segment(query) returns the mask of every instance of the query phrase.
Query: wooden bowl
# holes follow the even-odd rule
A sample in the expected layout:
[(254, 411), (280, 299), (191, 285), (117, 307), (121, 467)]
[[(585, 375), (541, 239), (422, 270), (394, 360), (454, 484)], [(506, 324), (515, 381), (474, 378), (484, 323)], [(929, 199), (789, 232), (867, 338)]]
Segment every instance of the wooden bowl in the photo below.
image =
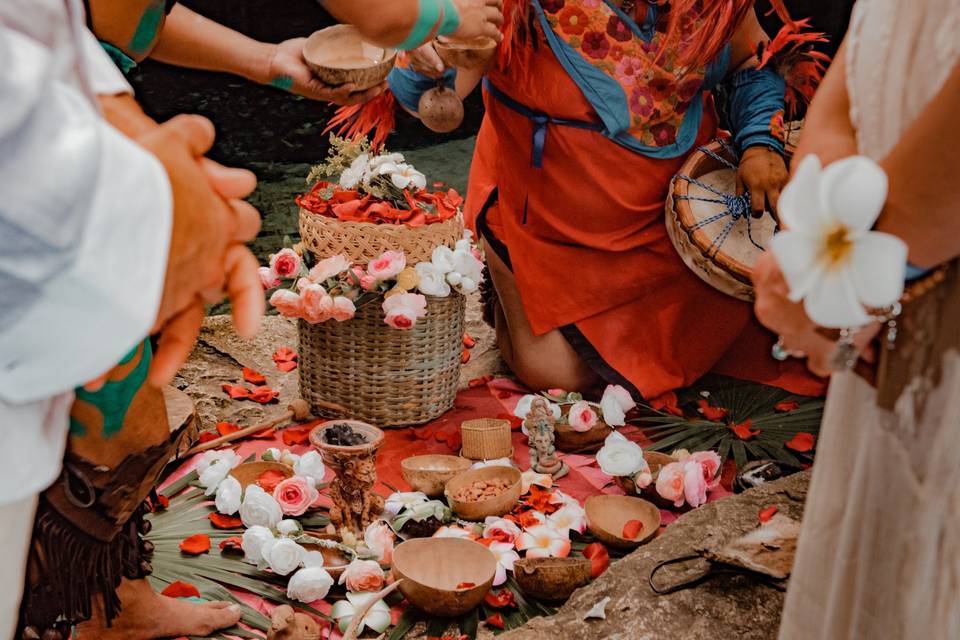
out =
[(251, 462), (243, 463), (231, 470), (230, 475), (237, 479), (244, 491), (250, 485), (257, 484), (257, 481), (262, 474), (268, 471), (275, 471), (283, 474), (286, 479), (294, 476), (294, 471), (292, 467), (278, 462), (266, 461)]
[[(649, 541), (656, 535), (661, 523), (660, 513), (656, 506), (650, 502), (636, 497), (612, 495), (596, 495), (588, 498), (584, 506), (590, 532), (601, 542), (618, 550), (632, 550)], [(638, 537), (632, 540), (622, 537), (623, 527), (631, 520), (639, 520), (643, 526)]]
[[(300, 543), (308, 551), (319, 551), (323, 554), (324, 563), (323, 567), (336, 582), (340, 577), (350, 563), (356, 556), (351, 556), (339, 549), (326, 547), (313, 543)], [(315, 538), (337, 542), (341, 541), (337, 535), (324, 532), (310, 531), (303, 532)]]
[(471, 461), (457, 456), (437, 454), (429, 454), (406, 458), (401, 461), (401, 470), (403, 479), (416, 491), (421, 491), (429, 497), (434, 498), (443, 495), (446, 483), (455, 476), (468, 470), (471, 465)]
[(495, 556), (483, 545), (468, 539), (456, 538), (417, 538), (402, 543), (394, 549), (392, 570), (395, 580), (403, 579), (398, 589), (410, 603), (428, 613), (436, 616), (451, 617), (462, 615), (479, 605), (492, 586), (496, 574), (497, 562)]
[(558, 602), (565, 601), (577, 589), (588, 584), (591, 577), (591, 561), (584, 557), (568, 557), (564, 558), (522, 558), (514, 563), (514, 577), (521, 591), (527, 595), (548, 602)]
[[(456, 514), (463, 519), (474, 521), (482, 521), (489, 516), (501, 516), (510, 512), (518, 502), (521, 495), (522, 484), (521, 480), (522, 476), (521, 472), (514, 467), (494, 466), (469, 470), (456, 476), (446, 483), (445, 493), (448, 503)], [(458, 501), (453, 496), (462, 488), (478, 480), (487, 481), (505, 477), (510, 483), (510, 487), (499, 495), (489, 499), (472, 502)]]
[(396, 50), (382, 48), (364, 41), (358, 30), (350, 25), (335, 25), (313, 33), (304, 43), (302, 53), (304, 59), (310, 69), (325, 83), (336, 86), (351, 83), (355, 85), (357, 91), (362, 91), (378, 85), (384, 81), (395, 64)]
[(564, 420), (556, 422), (555, 431), (555, 442), (557, 450), (567, 453), (592, 453), (598, 451), (603, 445), (607, 438), (614, 430), (601, 420), (587, 432), (577, 432)]
[(447, 67), (454, 67), (462, 69), (481, 69), (485, 67), (496, 51), (497, 43), (494, 39), (481, 36), (475, 38), (465, 39), (465, 40), (441, 37), (434, 41), (434, 48), (441, 59)]
[[(672, 501), (667, 500), (659, 495), (656, 490), (655, 482), (638, 492), (636, 485), (631, 478), (623, 477), (615, 477), (614, 481), (628, 496), (638, 496), (651, 502), (659, 508), (680, 511), (688, 510), (687, 506), (679, 508), (675, 507)], [(652, 451), (645, 451), (644, 457), (654, 478), (665, 465), (678, 461), (674, 458), (664, 453)]]
[[(320, 453), (325, 464), (336, 471), (342, 469), (342, 460), (346, 458), (372, 455), (382, 446), (385, 438), (383, 431), (378, 428), (363, 422), (352, 420), (343, 419), (323, 422), (310, 432), (310, 442)], [(346, 424), (352, 427), (354, 431), (362, 434), (366, 439), (365, 443), (352, 446), (335, 445), (325, 442), (324, 437), (325, 431), (333, 426), (340, 424)]]

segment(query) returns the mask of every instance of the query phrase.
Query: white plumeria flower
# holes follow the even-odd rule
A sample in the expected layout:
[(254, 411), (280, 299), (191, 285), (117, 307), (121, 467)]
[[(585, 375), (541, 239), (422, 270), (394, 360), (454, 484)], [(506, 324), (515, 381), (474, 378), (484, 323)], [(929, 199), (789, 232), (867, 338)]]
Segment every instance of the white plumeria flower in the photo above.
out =
[(569, 535), (570, 530), (582, 533), (586, 530), (587, 520), (585, 512), (583, 508), (576, 504), (566, 504), (553, 513), (547, 516), (547, 523), (556, 529)]
[(521, 530), (517, 524), (504, 518), (493, 516), (489, 516), (484, 520), (483, 537), (509, 537), (511, 542), (515, 541), (517, 537), (521, 534)]
[[(390, 177), (392, 183), (399, 189), (406, 189), (411, 188), (417, 190), (426, 188), (426, 179), (424, 174), (416, 170), (413, 166), (405, 164), (398, 164), (391, 166), (394, 170), (387, 173)], [(389, 165), (384, 165), (381, 170), (385, 169)]]
[(863, 326), (871, 321), (863, 306), (882, 307), (895, 303), (903, 293), (907, 254), (906, 244), (896, 236), (871, 230), (887, 199), (888, 180), (885, 173), (876, 163), (866, 157), (854, 156), (836, 162), (823, 169), (817, 156), (809, 155), (801, 163), (779, 200), (780, 216), (788, 229), (773, 238), (771, 246), (790, 289), (790, 298), (795, 301), (803, 300), (805, 311), (813, 322), (828, 329)]
[[(373, 593), (362, 592), (358, 593), (348, 592), (345, 600), (340, 600), (335, 603), (331, 611), (331, 616), (337, 621), (340, 632), (345, 632), (351, 623), (356, 612), (363, 608), (368, 601), (377, 595)], [(358, 635), (363, 632), (364, 628), (368, 628), (379, 634), (384, 632), (391, 625), (391, 616), (389, 606), (381, 600), (372, 606), (358, 626), (357, 631)]]
[(344, 170), (341, 174), (339, 182), (341, 187), (348, 190), (353, 189), (360, 184), (368, 170), (369, 154), (361, 154), (351, 163), (350, 167)]
[(549, 474), (541, 474), (530, 469), (523, 472), (521, 477), (522, 485), (522, 493), (527, 493), (532, 485), (536, 485), (548, 489), (553, 486), (553, 477)]
[(443, 526), (436, 531), (432, 537), (439, 538), (457, 538), (472, 539), (476, 536), (462, 527), (456, 526)]
[(516, 543), (517, 549), (526, 552), (526, 556), (532, 558), (555, 557), (566, 557), (570, 554), (571, 544), (566, 534), (547, 524), (543, 524), (529, 528), (521, 534)]
[(476, 462), (471, 465), (471, 469), (477, 469), (495, 466), (510, 467), (514, 467), (512, 460), (509, 458), (499, 458), (499, 459), (480, 461)]
[(507, 581), (507, 571), (514, 572), (514, 564), (519, 559), (519, 555), (514, 549), (511, 543), (495, 541), (488, 544), (488, 548), (493, 554), (497, 560), (497, 566), (493, 586), (499, 586), (503, 584)]
[(422, 492), (397, 492), (390, 495), (385, 502), (385, 511), (394, 517), (407, 508), (412, 507), (426, 502), (430, 499)]
[(377, 170), (384, 165), (387, 164), (397, 165), (405, 162), (405, 156), (401, 153), (395, 152), (393, 153), (377, 155), (369, 161), (369, 167), (371, 171)]

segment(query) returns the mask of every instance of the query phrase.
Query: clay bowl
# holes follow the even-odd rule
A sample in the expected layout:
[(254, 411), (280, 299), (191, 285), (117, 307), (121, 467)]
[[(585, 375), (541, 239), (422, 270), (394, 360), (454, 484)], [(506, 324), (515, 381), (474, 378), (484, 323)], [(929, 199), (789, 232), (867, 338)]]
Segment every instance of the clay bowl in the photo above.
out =
[(314, 74), (327, 84), (337, 86), (349, 83), (355, 84), (357, 91), (362, 91), (378, 85), (384, 81), (395, 64), (396, 50), (382, 48), (364, 41), (356, 28), (350, 25), (335, 25), (313, 33), (305, 42), (302, 51), (303, 58)]
[[(300, 543), (307, 551), (319, 551), (323, 554), (324, 563), (323, 567), (336, 582), (353, 559), (354, 558), (339, 549), (326, 547), (313, 543)], [(337, 535), (324, 532), (310, 531), (305, 531), (306, 534), (319, 539), (339, 542), (339, 538)]]
[(456, 538), (417, 538), (402, 543), (394, 549), (392, 570), (395, 579), (402, 580), (398, 589), (410, 603), (428, 613), (436, 616), (451, 617), (462, 615), (479, 605), (491, 587), (495, 577), (497, 564), (495, 556), (483, 545), (468, 539)]
[(420, 491), (432, 498), (438, 497), (443, 494), (446, 483), (455, 476), (468, 470), (472, 463), (468, 460), (457, 456), (437, 454), (430, 454), (406, 458), (401, 461), (401, 470), (403, 479), (416, 491)]
[[(351, 457), (359, 457), (373, 455), (382, 445), (385, 437), (383, 431), (378, 428), (363, 422), (352, 420), (341, 419), (323, 422), (310, 432), (310, 442), (320, 453), (325, 464), (338, 472), (342, 467), (341, 460)], [(346, 424), (353, 428), (354, 432), (362, 434), (366, 439), (365, 443), (353, 446), (332, 445), (326, 442), (324, 436), (325, 431), (333, 426), (340, 424)]]
[[(521, 479), (522, 473), (514, 467), (490, 466), (470, 470), (460, 474), (446, 483), (445, 494), (449, 505), (458, 516), (464, 519), (474, 521), (482, 521), (489, 516), (501, 516), (510, 512), (519, 501), (522, 485)], [(478, 480), (487, 481), (503, 478), (510, 482), (509, 488), (502, 493), (492, 498), (473, 502), (469, 502), (457, 500), (453, 497), (462, 488)]]
[(524, 594), (546, 602), (563, 602), (577, 589), (588, 584), (591, 576), (591, 561), (583, 557), (567, 557), (565, 558), (523, 558), (514, 563), (514, 577), (519, 587)]
[(441, 59), (447, 67), (454, 67), (462, 69), (483, 69), (494, 55), (498, 43), (491, 38), (481, 36), (469, 39), (456, 39), (441, 37), (434, 42), (434, 48)]
[(598, 451), (603, 445), (606, 438), (612, 433), (613, 429), (600, 420), (590, 431), (582, 432), (577, 432), (565, 421), (558, 421), (555, 427), (556, 438), (555, 443), (558, 450), (567, 453), (592, 453)]
[[(619, 550), (632, 550), (649, 541), (657, 534), (661, 521), (660, 513), (657, 507), (649, 501), (634, 497), (613, 495), (599, 495), (589, 497), (584, 504), (589, 530), (600, 542)], [(643, 526), (637, 538), (632, 540), (622, 537), (623, 527), (631, 520), (639, 520)]]
[(259, 477), (264, 473), (268, 471), (275, 471), (283, 474), (285, 478), (293, 477), (294, 471), (292, 467), (278, 462), (264, 461), (242, 463), (230, 471), (230, 475), (237, 479), (243, 489), (246, 489), (249, 485), (256, 484)]

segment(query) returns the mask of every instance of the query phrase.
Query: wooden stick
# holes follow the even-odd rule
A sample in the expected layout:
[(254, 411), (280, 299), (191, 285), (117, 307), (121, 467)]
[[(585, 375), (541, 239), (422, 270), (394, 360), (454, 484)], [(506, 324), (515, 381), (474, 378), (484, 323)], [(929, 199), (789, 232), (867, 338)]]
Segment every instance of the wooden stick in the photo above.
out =
[(298, 422), (306, 421), (310, 416), (310, 405), (301, 399), (292, 402), (288, 407), (288, 411), (273, 420), (241, 429), (237, 431), (217, 438), (213, 440), (196, 446), (187, 451), (183, 457), (189, 457), (193, 455), (251, 435), (291, 420)]
[(343, 635), (343, 640), (357, 640), (358, 636), (358, 629), (364, 618), (374, 605), (383, 599), (398, 588), (403, 579), (401, 578), (388, 587), (373, 595), (359, 610), (355, 610), (350, 624)]

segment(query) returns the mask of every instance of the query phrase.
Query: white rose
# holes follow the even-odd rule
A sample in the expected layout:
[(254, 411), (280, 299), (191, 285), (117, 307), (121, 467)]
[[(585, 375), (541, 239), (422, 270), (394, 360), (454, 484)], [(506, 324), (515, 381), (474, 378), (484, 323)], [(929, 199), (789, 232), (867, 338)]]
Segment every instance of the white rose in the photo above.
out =
[(434, 266), (445, 274), (453, 270), (453, 250), (445, 245), (439, 245), (432, 251), (431, 261)]
[(277, 532), (284, 536), (291, 536), (299, 534), (303, 529), (298, 521), (291, 519), (283, 519), (276, 526)]
[(385, 502), (385, 511), (394, 517), (407, 508), (427, 502), (429, 498), (422, 492), (395, 492), (388, 497)]
[(455, 271), (451, 271), (446, 275), (446, 279), (448, 283), (454, 286), (460, 285), (463, 279), (463, 277), (460, 273)]
[(367, 170), (369, 159), (368, 154), (361, 154), (351, 163), (350, 167), (343, 171), (340, 177), (340, 186), (345, 189), (350, 190), (356, 187), (363, 178)]
[(460, 288), (461, 292), (466, 293), (471, 293), (477, 290), (479, 286), (479, 283), (473, 279), (469, 277), (463, 277), (460, 284)]
[(415, 269), (419, 278), (418, 290), (423, 294), (442, 298), (448, 297), (451, 293), (451, 289), (445, 278), (445, 273), (433, 263), (427, 262), (421, 262), (416, 265)]
[(453, 270), (462, 275), (462, 277), (471, 279), (475, 282), (479, 283), (482, 278), (483, 264), (480, 260), (478, 260), (471, 250), (458, 249), (453, 252)]
[(596, 459), (601, 469), (605, 474), (616, 477), (628, 477), (648, 469), (648, 466), (643, 456), (642, 448), (637, 444), (628, 440), (618, 432), (613, 432), (607, 437), (603, 446), (596, 455)]
[(307, 551), (303, 559), (303, 566), (308, 568), (313, 567), (323, 567), (325, 563), (323, 555), (321, 551), (314, 550), (310, 551)]
[(460, 240), (455, 243), (455, 249), (463, 251), (471, 251), (473, 247), (472, 246), (472, 240), (465, 238)]
[(210, 464), (199, 476), (199, 482), (204, 487), (205, 495), (212, 495), (216, 492), (219, 485), (229, 474), (232, 468), (227, 461), (217, 460)]
[(326, 468), (318, 451), (310, 451), (302, 456), (295, 462), (294, 467), (295, 474), (313, 480), (315, 485), (321, 483), (326, 473)]
[(280, 462), (282, 454), (280, 448), (272, 447), (265, 450), (261, 456), (262, 461)]
[(633, 409), (637, 404), (626, 389), (618, 385), (608, 385), (605, 390), (601, 400), (601, 406), (604, 422), (610, 426), (624, 426), (626, 413)]
[(198, 474), (202, 473), (212, 464), (219, 461), (223, 461), (227, 463), (231, 469), (236, 467), (242, 462), (242, 458), (232, 449), (225, 449), (223, 450), (209, 450), (201, 454), (198, 460), (196, 471), (197, 469)]
[(262, 550), (265, 544), (275, 542), (275, 537), (272, 531), (266, 527), (255, 525), (245, 530), (242, 539), (241, 547), (245, 555), (244, 560), (249, 563), (256, 565), (262, 560)]
[(306, 552), (304, 548), (289, 538), (281, 538), (274, 543), (264, 545), (261, 549), (263, 559), (274, 573), (282, 576), (286, 576), (301, 566)]
[(244, 526), (250, 527), (256, 525), (264, 526), (273, 529), (279, 523), (283, 516), (279, 503), (270, 495), (257, 485), (249, 485), (246, 490), (239, 511)]
[(376, 170), (386, 164), (391, 164), (396, 165), (405, 162), (405, 158), (402, 153), (395, 152), (393, 153), (377, 155), (369, 161), (369, 166), (371, 170)]
[(216, 492), (215, 506), (218, 512), (224, 515), (232, 516), (238, 511), (241, 505), (242, 492), (242, 488), (239, 482), (232, 476), (228, 476), (218, 486)]
[(287, 590), (287, 597), (301, 602), (308, 603), (320, 600), (326, 597), (334, 583), (333, 579), (327, 571), (320, 567), (308, 567), (298, 571), (289, 579)]

